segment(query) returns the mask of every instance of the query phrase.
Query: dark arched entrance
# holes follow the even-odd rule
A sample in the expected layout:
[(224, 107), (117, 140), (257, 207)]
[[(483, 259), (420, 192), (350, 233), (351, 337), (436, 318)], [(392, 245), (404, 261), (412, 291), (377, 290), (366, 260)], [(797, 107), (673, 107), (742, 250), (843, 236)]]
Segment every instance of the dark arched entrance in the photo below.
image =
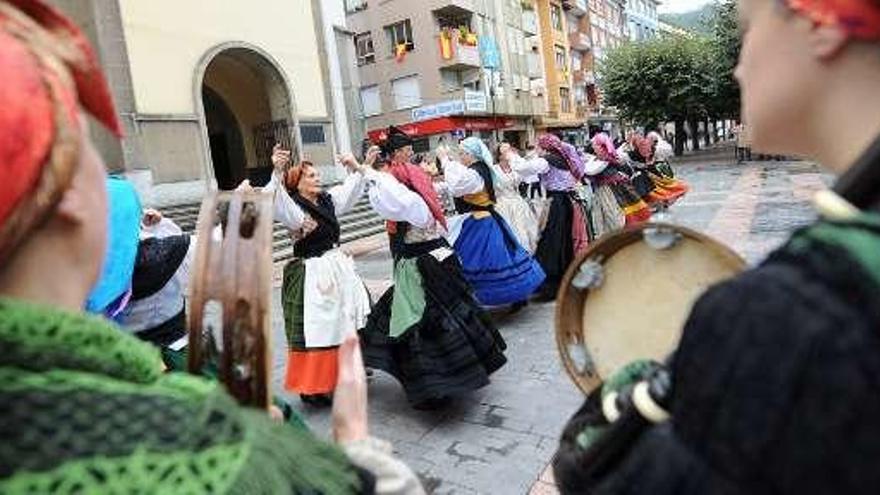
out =
[(211, 161), (218, 189), (234, 189), (243, 179), (248, 179), (255, 185), (262, 185), (268, 180), (272, 167), (270, 158), (272, 148), (277, 141), (295, 151), (295, 144), (292, 139), (291, 100), (286, 84), (273, 64), (254, 50), (236, 47), (223, 50), (211, 59), (205, 70), (201, 90)]

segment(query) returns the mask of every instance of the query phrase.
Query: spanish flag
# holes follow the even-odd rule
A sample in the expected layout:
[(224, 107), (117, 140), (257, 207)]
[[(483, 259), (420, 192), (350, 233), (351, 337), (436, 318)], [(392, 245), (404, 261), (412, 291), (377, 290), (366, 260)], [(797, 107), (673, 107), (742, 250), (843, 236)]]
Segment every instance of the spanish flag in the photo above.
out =
[(454, 55), (454, 46), (452, 38), (448, 32), (442, 32), (439, 38), (440, 50), (442, 60), (451, 60)]
[(403, 61), (408, 51), (406, 43), (402, 43), (395, 46), (395, 60), (399, 63)]

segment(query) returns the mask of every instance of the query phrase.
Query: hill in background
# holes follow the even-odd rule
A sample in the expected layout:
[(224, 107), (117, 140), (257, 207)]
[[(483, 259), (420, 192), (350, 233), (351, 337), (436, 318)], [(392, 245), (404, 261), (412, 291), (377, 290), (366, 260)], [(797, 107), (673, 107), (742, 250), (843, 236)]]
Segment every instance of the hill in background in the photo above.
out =
[(704, 34), (710, 34), (710, 20), (714, 17), (717, 7), (714, 3), (710, 3), (697, 10), (681, 13), (672, 13), (660, 14), (659, 18), (662, 21), (692, 32)]

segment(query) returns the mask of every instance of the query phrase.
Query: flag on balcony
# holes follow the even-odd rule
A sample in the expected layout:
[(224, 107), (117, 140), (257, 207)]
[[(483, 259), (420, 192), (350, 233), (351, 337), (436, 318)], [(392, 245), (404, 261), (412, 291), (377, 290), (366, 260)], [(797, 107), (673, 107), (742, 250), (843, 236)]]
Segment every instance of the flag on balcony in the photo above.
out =
[(398, 63), (403, 62), (408, 51), (406, 43), (401, 43), (395, 46), (395, 59)]
[(451, 34), (447, 31), (442, 31), (439, 38), (440, 48), (440, 52), (442, 60), (451, 60), (454, 56), (454, 45), (453, 40)]

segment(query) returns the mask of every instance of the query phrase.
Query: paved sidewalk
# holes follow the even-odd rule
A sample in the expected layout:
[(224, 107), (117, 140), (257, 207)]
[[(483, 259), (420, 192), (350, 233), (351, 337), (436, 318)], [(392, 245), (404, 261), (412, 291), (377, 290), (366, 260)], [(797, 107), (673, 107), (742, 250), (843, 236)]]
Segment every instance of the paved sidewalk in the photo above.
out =
[[(561, 428), (584, 399), (564, 373), (557, 355), (553, 325), (554, 304), (531, 304), (515, 315), (496, 314), (497, 322), (508, 345), (508, 364), (493, 376), (491, 385), (459, 400), (445, 411), (419, 412), (410, 408), (398, 383), (380, 371), (369, 381), (371, 434), (392, 441), (396, 453), (418, 473), (431, 494), (551, 494), (556, 492), (549, 466)], [(677, 174), (690, 183), (692, 191), (671, 210), (675, 221), (705, 232), (732, 246), (754, 264), (786, 239), (793, 230), (812, 221), (814, 214), (809, 202), (812, 194), (832, 180), (809, 163), (756, 162), (743, 165), (696, 163), (676, 167)], [(375, 298), (390, 285), (391, 261), (384, 234), (345, 246), (355, 252), (358, 270)], [(303, 416), (318, 435), (329, 436), (329, 410), (302, 409)], [(284, 342), (280, 303), (280, 290), (276, 290), (273, 313), (276, 342)], [(284, 365), (284, 346), (276, 346), (276, 377), (282, 376)]]

